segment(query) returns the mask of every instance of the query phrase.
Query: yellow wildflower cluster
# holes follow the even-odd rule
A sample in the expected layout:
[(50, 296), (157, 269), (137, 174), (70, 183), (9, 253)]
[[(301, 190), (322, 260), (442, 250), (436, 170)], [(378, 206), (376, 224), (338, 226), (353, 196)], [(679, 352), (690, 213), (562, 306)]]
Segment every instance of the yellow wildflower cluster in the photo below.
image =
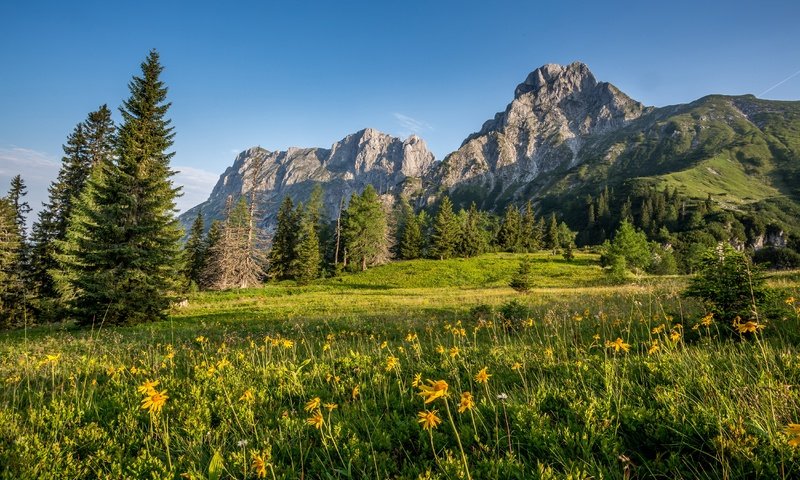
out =
[(159, 392), (154, 388), (159, 385), (159, 381), (153, 381), (147, 380), (136, 390), (144, 396), (141, 402), (141, 409), (146, 410), (152, 415), (159, 414), (169, 397), (166, 390)]

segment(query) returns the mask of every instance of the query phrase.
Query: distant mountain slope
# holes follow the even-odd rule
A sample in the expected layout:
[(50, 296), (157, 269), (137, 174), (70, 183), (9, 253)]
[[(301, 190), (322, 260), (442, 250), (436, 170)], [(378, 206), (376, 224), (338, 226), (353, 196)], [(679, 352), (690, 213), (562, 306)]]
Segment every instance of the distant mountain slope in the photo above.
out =
[(315, 183), (324, 185), (324, 204), (329, 216), (336, 216), (342, 198), (347, 200), (352, 192), (359, 192), (370, 183), (381, 193), (396, 194), (403, 192), (408, 194), (421, 193), (422, 179), (434, 163), (434, 157), (423, 140), (415, 136), (402, 140), (368, 128), (346, 137), (329, 148), (291, 148), (285, 151), (270, 151), (256, 147), (244, 151), (237, 156), (232, 166), (223, 173), (207, 201), (186, 212), (180, 217), (185, 226), (192, 222), (200, 208), (209, 219), (222, 219), (229, 195), (234, 201), (255, 189), (258, 194), (259, 208), (262, 212), (264, 225), (269, 228), (273, 225), (279, 204), (286, 195), (296, 202), (306, 202)]

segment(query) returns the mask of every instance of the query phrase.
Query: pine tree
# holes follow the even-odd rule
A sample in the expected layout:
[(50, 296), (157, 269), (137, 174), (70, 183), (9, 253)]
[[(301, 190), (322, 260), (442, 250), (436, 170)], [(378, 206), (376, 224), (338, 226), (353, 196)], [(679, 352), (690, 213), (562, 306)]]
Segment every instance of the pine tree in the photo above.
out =
[(407, 260), (420, 258), (422, 255), (423, 239), (422, 230), (418, 216), (415, 214), (413, 209), (407, 200), (403, 199), (401, 206), (401, 212), (402, 218), (400, 224), (398, 247), (398, 256), (403, 259)]
[(445, 195), (441, 201), (437, 215), (434, 221), (431, 243), (432, 256), (441, 260), (451, 258), (456, 252), (461, 235), (460, 228), (457, 218), (453, 211), (453, 207), (449, 197)]
[(473, 201), (470, 208), (463, 216), (461, 241), (458, 249), (460, 254), (466, 257), (471, 257), (483, 254), (488, 250), (488, 242), (486, 233), (481, 224), (481, 213)]
[(131, 95), (119, 110), (124, 121), (119, 130), (115, 159), (99, 163), (93, 170), (70, 218), (66, 240), (60, 243), (64, 253), (57, 256), (61, 265), (62, 291), (70, 295), (69, 304), (80, 323), (135, 323), (163, 318), (178, 277), (179, 240), (182, 234), (174, 214), (175, 206), (174, 199), (180, 188), (174, 188), (170, 178), (174, 173), (168, 164), (174, 153), (169, 153), (174, 134), (166, 115), (170, 105), (166, 100), (167, 89), (159, 78), (163, 70), (156, 52), (152, 50), (141, 66), (142, 76), (133, 78), (129, 85)]
[(198, 285), (204, 289), (211, 289), (218, 283), (221, 272), (225, 254), (222, 250), (221, 244), (223, 237), (223, 223), (218, 220), (214, 220), (211, 225), (204, 241), (205, 245), (205, 251), (204, 260), (199, 278)]
[(299, 285), (304, 285), (315, 279), (319, 276), (321, 260), (320, 251), (319, 239), (317, 235), (317, 224), (318, 218), (312, 210), (307, 209), (301, 220), (298, 242), (296, 246), (296, 251), (291, 270), (293, 276)]
[(555, 254), (560, 245), (560, 241), (558, 224), (555, 213), (552, 213), (547, 228), (545, 235), (545, 245), (547, 249), (552, 250), (554, 254)]
[(361, 195), (353, 194), (344, 215), (342, 230), (342, 235), (345, 241), (345, 264), (356, 265), (363, 271), (369, 266), (387, 260), (389, 256), (388, 247), (388, 231), (386, 217), (380, 199), (371, 184), (367, 186)]
[(30, 268), (30, 250), (27, 242), (26, 227), (27, 217), (31, 209), (25, 198), (27, 194), (27, 187), (19, 174), (12, 178), (10, 188), (6, 198), (12, 207), (17, 231), (18, 244), (14, 262), (10, 266), (9, 278), (14, 278), (13, 282), (8, 283), (4, 292), (6, 302), (14, 306), (15, 314), (20, 315), (30, 307), (28, 291), (31, 283)]
[(206, 263), (207, 245), (204, 237), (205, 233), (205, 225), (202, 210), (199, 210), (197, 215), (190, 229), (188, 237), (183, 249), (184, 275), (191, 285), (200, 285), (203, 269)]
[(498, 234), (498, 243), (503, 251), (510, 252), (514, 252), (519, 251), (521, 235), (521, 220), (518, 208), (514, 204), (509, 204), (505, 211), (500, 230)]
[(268, 255), (268, 266), (267, 275), (271, 278), (277, 280), (282, 280), (290, 278), (291, 274), (291, 267), (295, 257), (295, 245), (297, 244), (300, 221), (291, 198), (286, 196), (280, 206), (277, 215), (277, 223), (270, 251)]
[(530, 259), (526, 256), (521, 260), (517, 271), (512, 278), (509, 284), (509, 286), (520, 293), (525, 293), (529, 291), (533, 285), (532, 268)]
[[(52, 273), (58, 269), (57, 255), (64, 253), (59, 250), (57, 243), (65, 240), (68, 223), (73, 211), (73, 205), (79, 198), (95, 165), (111, 162), (114, 153), (116, 134), (110, 111), (105, 104), (96, 111), (88, 114), (87, 119), (76, 126), (63, 147), (64, 154), (58, 176), (48, 189), (49, 197), (33, 226), (31, 238), (31, 277), (38, 299), (40, 316), (47, 310), (52, 310), (51, 306), (58, 298)], [(58, 312), (46, 312), (52, 314)]]
[(537, 226), (532, 201), (529, 199), (522, 213), (521, 226), (521, 247), (526, 252), (533, 252), (540, 249), (541, 236), (537, 234), (536, 230)]
[(10, 201), (15, 213), (15, 219), (21, 239), (24, 243), (26, 236), (26, 224), (27, 216), (30, 212), (31, 208), (28, 203), (24, 198), (27, 194), (27, 188), (20, 175), (12, 177), (10, 189), (7, 196), (8, 200)]
[(18, 293), (21, 287), (22, 280), (19, 276), (19, 271), (17, 267), (20, 261), (19, 254), (22, 245), (16, 213), (13, 203), (7, 198), (0, 198), (0, 327), (10, 327), (17, 324), (20, 316), (18, 298)]

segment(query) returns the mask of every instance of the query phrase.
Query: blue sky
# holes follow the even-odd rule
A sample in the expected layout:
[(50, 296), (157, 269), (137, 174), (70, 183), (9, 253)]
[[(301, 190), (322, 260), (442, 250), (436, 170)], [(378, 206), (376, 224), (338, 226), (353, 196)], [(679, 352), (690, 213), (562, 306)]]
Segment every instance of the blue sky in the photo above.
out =
[(176, 133), (174, 167), (182, 172), (176, 179), (186, 187), (179, 205), (182, 210), (203, 200), (237, 152), (256, 144), (273, 151), (291, 146), (327, 146), (364, 126), (400, 136), (419, 133), (439, 159), (459, 146), (460, 142), (512, 99), (514, 88), (532, 70), (545, 63), (586, 62), (599, 80), (609, 81), (637, 100), (656, 106), (687, 102), (711, 93), (736, 94), (752, 93), (765, 98), (800, 100), (800, 2), (792, 1), (551, 2), (419, 1), (193, 2), (28, 1), (0, 3), (0, 191), (4, 191), (12, 174), (22, 173), (30, 187), (30, 201), (36, 208), (46, 196), (46, 186), (56, 176), (66, 136), (86, 114), (106, 102), (114, 111), (128, 94), (126, 85), (151, 47), (160, 50)]

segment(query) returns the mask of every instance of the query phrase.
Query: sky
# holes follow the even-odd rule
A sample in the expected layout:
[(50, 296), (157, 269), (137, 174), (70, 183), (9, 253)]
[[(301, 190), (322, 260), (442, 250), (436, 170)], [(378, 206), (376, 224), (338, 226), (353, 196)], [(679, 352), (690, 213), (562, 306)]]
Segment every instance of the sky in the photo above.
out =
[(396, 136), (420, 135), (439, 160), (460, 146), (461, 141), (512, 100), (514, 89), (532, 70), (546, 63), (585, 62), (598, 80), (611, 82), (636, 100), (656, 106), (688, 102), (708, 94), (752, 94), (768, 99), (800, 100), (800, 1), (628, 1), (576, 2), (436, 0), (395, 2), (371, 1), (135, 1), (26, 1), (0, 2), (0, 195), (4, 194), (12, 175), (21, 174), (29, 187), (30, 205), (38, 210), (60, 165), (63, 143), (76, 124), (104, 103), (115, 112), (129, 93), (127, 85), (151, 48), (160, 53), (175, 134), (173, 168), (180, 172), (174, 179), (185, 188), (177, 207), (183, 211), (206, 199), (217, 179), (241, 150), (258, 145), (271, 151), (292, 146), (325, 147), (362, 128), (371, 127)]

